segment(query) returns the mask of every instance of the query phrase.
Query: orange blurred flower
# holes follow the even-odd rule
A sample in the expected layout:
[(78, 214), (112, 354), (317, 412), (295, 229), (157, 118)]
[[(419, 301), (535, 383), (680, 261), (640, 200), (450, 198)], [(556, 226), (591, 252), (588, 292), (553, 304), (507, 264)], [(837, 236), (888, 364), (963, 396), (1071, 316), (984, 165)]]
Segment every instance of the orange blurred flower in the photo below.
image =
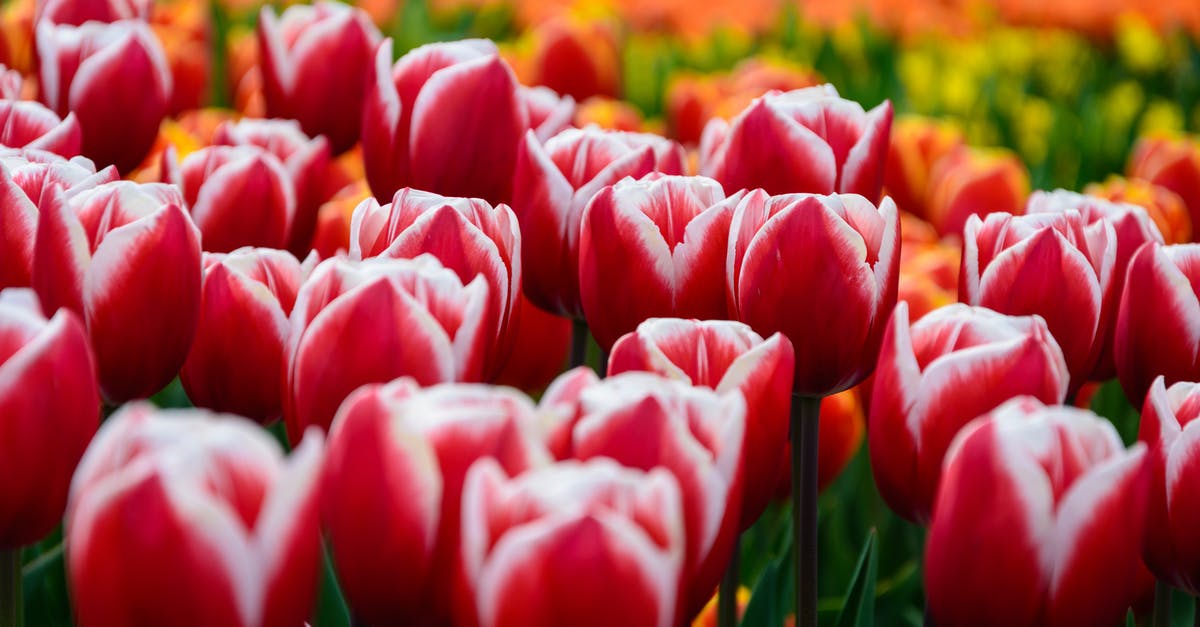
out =
[[(718, 600), (719, 594), (714, 594), (710, 600), (692, 622), (692, 627), (718, 627)], [(736, 594), (737, 614), (739, 621), (743, 616), (750, 599), (751, 594), (749, 589), (744, 586), (739, 586)]]
[(575, 118), (575, 126), (582, 128), (593, 123), (601, 128), (634, 132), (658, 132), (662, 130), (655, 125), (644, 120), (639, 110), (628, 102), (610, 98), (594, 97), (585, 101), (577, 108)]
[(561, 95), (568, 95), (580, 101), (595, 96), (615, 97), (619, 95), (621, 79), (621, 56), (616, 30), (609, 21), (564, 16), (553, 18), (538, 24), (524, 33), (507, 57), (522, 83), (529, 85), (545, 85)]
[(0, 11), (0, 43), (4, 44), (6, 55), (2, 60), (7, 67), (18, 71), (27, 77), (35, 73), (35, 53), (33, 39), (33, 23), (36, 7), (34, 0), (13, 0), (6, 3)]
[(200, 108), (208, 99), (208, 91), (211, 78), (211, 29), (208, 4), (199, 0), (175, 0), (156, 7), (151, 20), (151, 27), (161, 43), (166, 54), (173, 81), (173, 91), (168, 113), (174, 115), (186, 110)]
[[(869, 387), (861, 385), (823, 398), (821, 402), (819, 424), (818, 487), (823, 490), (836, 479), (858, 451), (863, 439), (865, 427), (865, 405), (861, 395), (869, 392)], [(787, 453), (780, 468), (776, 493), (779, 498), (790, 497), (791, 477), (791, 448), (789, 443), (784, 443)]]
[(1164, 187), (1139, 179), (1126, 178), (1114, 175), (1103, 183), (1091, 183), (1084, 190), (1087, 194), (1112, 201), (1130, 203), (1144, 207), (1162, 234), (1166, 244), (1177, 244), (1189, 242), (1192, 238), (1193, 226), (1187, 207), (1179, 195)]
[(1030, 191), (1029, 175), (1024, 165), (1016, 155), (1007, 149), (983, 149), (971, 147), (961, 147), (938, 161), (931, 172), (926, 217), (942, 235), (960, 235), (969, 215), (983, 215), (994, 212), (1007, 212), (1017, 215), (1024, 213), (1024, 206)]
[(177, 159), (181, 160), (191, 153), (212, 144), (217, 128), (226, 121), (233, 121), (239, 117), (237, 113), (226, 109), (206, 108), (187, 111), (175, 118), (166, 118), (160, 126), (159, 133), (150, 151), (139, 167), (130, 172), (126, 178), (140, 182), (155, 182), (163, 180), (161, 170), (163, 155), (167, 147), (173, 147)]
[(892, 197), (899, 209), (921, 216), (927, 216), (927, 202), (932, 171), (941, 159), (966, 145), (965, 137), (958, 127), (950, 123), (932, 118), (909, 115), (897, 118), (892, 127), (884, 184), (886, 193)]
[(312, 247), (323, 260), (346, 252), (349, 248), (351, 219), (355, 208), (372, 194), (364, 179), (358, 179), (346, 185), (320, 207)]
[(1200, 224), (1200, 138), (1193, 136), (1178, 136), (1154, 135), (1139, 139), (1132, 153), (1128, 169), (1129, 177), (1141, 179), (1162, 187), (1178, 195), (1187, 208), (1192, 226)]
[(911, 319), (913, 323), (932, 310), (958, 301), (958, 278), (961, 254), (959, 246), (951, 242), (941, 241), (906, 248), (902, 248), (898, 286), (898, 301), (908, 302)]

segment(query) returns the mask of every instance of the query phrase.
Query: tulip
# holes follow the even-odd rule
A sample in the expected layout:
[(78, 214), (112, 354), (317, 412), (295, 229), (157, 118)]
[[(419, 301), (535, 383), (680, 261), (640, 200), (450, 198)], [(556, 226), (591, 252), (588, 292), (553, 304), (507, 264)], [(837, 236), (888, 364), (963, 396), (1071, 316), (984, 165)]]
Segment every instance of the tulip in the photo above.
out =
[(973, 215), (965, 224), (959, 297), (962, 302), (1011, 315), (1040, 315), (1064, 353), (1071, 380), (1068, 393), (1071, 397), (1094, 371), (1108, 333), (1104, 325), (1112, 323), (1105, 316), (1111, 296), (1117, 240), (1112, 223), (1102, 220), (1090, 224), (1077, 210), (1069, 209), (1059, 213), (1018, 216), (1001, 213), (990, 214), (984, 219)]
[(966, 223), (971, 216), (1005, 212), (1015, 215), (1023, 214), (1030, 187), (1028, 171), (1016, 155), (1008, 151), (995, 149), (987, 150), (963, 147), (941, 159), (931, 171), (925, 216), (942, 235), (962, 235)]
[[(723, 276), (730, 220), (743, 191), (726, 198), (718, 182), (704, 177), (664, 176), (635, 180), (630, 177), (600, 190), (583, 211), (579, 241), (580, 300), (590, 329), (601, 348), (608, 351), (621, 335), (633, 331), (643, 319), (664, 316), (704, 319), (724, 319), (728, 317)], [(612, 294), (625, 294), (627, 298), (613, 299)]]
[(601, 130), (594, 128), (568, 129), (543, 144), (532, 134), (527, 134), (518, 154), (512, 204), (520, 221), (523, 243), (523, 266), (526, 270), (524, 288), (526, 294), (535, 305), (551, 312), (581, 318), (579, 256), (581, 222), (586, 205), (603, 187), (614, 184), (626, 177), (639, 178), (648, 173), (681, 174), (684, 168), (684, 153), (678, 144), (654, 135)]
[(593, 125), (602, 129), (632, 132), (658, 132), (659, 125), (657, 121), (647, 122), (637, 107), (626, 101), (604, 97), (592, 97), (580, 104), (575, 115), (574, 125), (579, 128), (584, 128)]
[(446, 268), (433, 255), (423, 254), (412, 260), (378, 258), (359, 261), (335, 257), (319, 264), (299, 289), (290, 320), (291, 330), (284, 354), (284, 417), (289, 437), (294, 443), (310, 424), (327, 429), (339, 405), (350, 393), (364, 384), (389, 381), (402, 376), (412, 377), (420, 386), (449, 381), (479, 381), (482, 377), (482, 358), (496, 331), (483, 325), (490, 292), (485, 278), (478, 276), (465, 285), (453, 270)]
[(5, 447), (0, 460), (5, 480), (0, 483), (0, 554), (40, 539), (57, 526), (65, 509), (71, 476), (99, 423), (99, 396), (95, 380), (95, 364), (84, 327), (75, 313), (61, 309), (49, 320), (43, 317), (33, 294), (27, 290), (0, 290), (0, 336), (5, 340), (0, 352), (0, 427), (6, 435), (0, 442)]
[(205, 254), (201, 304), (195, 339), (180, 374), (184, 389), (193, 405), (245, 416), (265, 424), (281, 416), (280, 374), (282, 370), (284, 346), (289, 332), (289, 317), (307, 270), (285, 250), (243, 248), (228, 254)]
[(151, 26), (157, 39), (162, 43), (172, 77), (173, 87), (168, 108), (168, 116), (174, 117), (186, 112), (200, 109), (209, 101), (212, 79), (214, 42), (210, 4), (201, 0), (167, 0), (154, 13)]
[(582, 101), (593, 96), (616, 97), (620, 87), (621, 54), (613, 25), (600, 21), (584, 21), (576, 19), (556, 18), (537, 24), (526, 33), (532, 47), (530, 58), (521, 67), (528, 70), (520, 75), (525, 83), (546, 86), (558, 93)]
[(569, 96), (560, 97), (557, 93), (546, 87), (531, 87), (519, 86), (519, 92), (525, 105), (530, 126), (538, 140), (543, 142), (571, 126), (576, 114), (576, 101)]
[(305, 257), (312, 248), (319, 209), (332, 190), (326, 189), (331, 157), (329, 143), (322, 135), (310, 139), (294, 120), (268, 120), (244, 119), (240, 121), (222, 124), (216, 131), (213, 143), (217, 145), (244, 146), (258, 146), (272, 154), (282, 162), (293, 187), (296, 205), (287, 247), (297, 257)]
[(568, 357), (571, 342), (572, 326), (570, 321), (545, 311), (535, 306), (522, 293), (518, 295), (513, 317), (515, 324), (510, 326), (512, 350), (503, 367), (493, 379), (496, 384), (514, 387), (533, 394), (544, 390), (560, 372)]
[(116, 170), (110, 167), (97, 173), (92, 162), (80, 157), (67, 160), (50, 153), (27, 149), (22, 151), (0, 152), (0, 287), (30, 287), (37, 226), (40, 207), (52, 198), (49, 188), (58, 187), (69, 195), (118, 178)]
[(744, 491), (740, 519), (741, 529), (746, 529), (756, 520), (774, 495), (778, 470), (784, 460), (791, 396), (791, 371), (795, 362), (791, 342), (778, 332), (765, 340), (746, 325), (731, 321), (668, 319), (649, 319), (637, 326), (636, 330), (621, 337), (613, 347), (608, 361), (608, 374), (612, 376), (628, 371), (645, 371), (724, 393), (739, 391), (746, 401), (745, 450), (743, 454)]
[(288, 243), (297, 201), (292, 180), (277, 157), (261, 148), (248, 146), (210, 146), (191, 153), (176, 166), (166, 165), (167, 179), (179, 184), (196, 225), (202, 233), (204, 249), (209, 252), (227, 252), (246, 246), (282, 248)]
[(670, 472), (660, 467), (644, 473), (601, 458), (587, 463), (567, 462), (509, 478), (493, 459), (484, 459), (472, 466), (463, 489), (462, 550), (465, 579), (480, 627), (509, 627), (564, 624), (674, 627), (684, 543), (684, 521), (678, 484)]
[[(898, 302), (907, 302), (910, 308), (911, 318), (914, 322), (937, 308), (956, 302), (958, 298), (958, 275), (961, 263), (961, 245), (938, 241), (931, 244), (912, 244), (905, 241), (902, 246), (898, 285)], [(902, 221), (902, 233), (909, 226)]]
[(964, 135), (957, 127), (939, 120), (913, 116), (905, 116), (897, 119), (891, 134), (884, 180), (885, 192), (894, 199), (900, 209), (923, 217), (928, 215), (927, 202), (930, 192), (932, 174), (942, 158), (953, 153), (967, 144)]
[(263, 90), (267, 117), (295, 119), (309, 136), (323, 135), (328, 139), (334, 153), (343, 153), (357, 142), (361, 123), (364, 99), (371, 81), (370, 62), (382, 36), (364, 11), (340, 3), (321, 1), (311, 5), (293, 5), (277, 18), (272, 7), (263, 7), (259, 16), (257, 33)]
[(39, 0), (36, 21), (78, 26), (90, 21), (109, 23), (124, 20), (146, 20), (150, 16), (152, 3), (146, 0)]
[(113, 165), (123, 174), (132, 171), (150, 151), (168, 107), (173, 85), (169, 67), (161, 45), (145, 22), (137, 20), (125, 20), (107, 24), (88, 22), (80, 26), (56, 25), (43, 21), (37, 26), (37, 43), (42, 101), (60, 116), (72, 113), (77, 117), (82, 131), (82, 154), (102, 166)]
[(1086, 186), (1084, 193), (1118, 203), (1127, 203), (1143, 207), (1162, 235), (1166, 244), (1179, 244), (1191, 241), (1193, 228), (1187, 207), (1179, 196), (1168, 189), (1140, 179), (1127, 179), (1111, 175), (1103, 184), (1092, 183)]
[(747, 405), (740, 394), (727, 394), (646, 373), (627, 372), (582, 389), (579, 395), (580, 415), (571, 432), (572, 455), (581, 461), (606, 456), (625, 466), (649, 471), (659, 465), (670, 471), (679, 482), (682, 491), (686, 539), (681, 618), (690, 618), (699, 612), (711, 596), (734, 549), (740, 516), (743, 481), (742, 464)]
[(1190, 244), (1163, 246), (1152, 243), (1145, 245), (1136, 252), (1129, 264), (1127, 277), (1118, 310), (1114, 335), (1114, 355), (1118, 377), (1128, 399), (1135, 405), (1141, 404), (1154, 379), (1163, 374), (1167, 385), (1195, 379), (1200, 371), (1200, 295), (1200, 245)]
[(172, 186), (118, 181), (97, 186), (66, 198), (54, 187), (50, 201), (40, 209), (31, 280), (46, 313), (63, 306), (83, 317), (97, 359), (100, 390), (110, 404), (151, 396), (178, 374), (192, 343), (200, 307), (201, 260), (200, 235), (184, 209), (181, 194)]
[(1050, 405), (1063, 402), (1070, 377), (1063, 354), (1040, 316), (1010, 316), (957, 303), (936, 310), (910, 326), (907, 304), (899, 303), (887, 328), (874, 379), (869, 422), (871, 465), (881, 494), (892, 509), (908, 520), (928, 525), (946, 453), (955, 435), (970, 421), (1015, 396), (1028, 395)]
[(577, 366), (563, 373), (552, 381), (540, 399), (539, 408), (547, 417), (544, 439), (548, 449), (554, 458), (561, 461), (574, 458), (573, 432), (582, 415), (581, 395), (586, 390), (598, 383), (600, 379), (592, 368), (585, 366)]
[(313, 430), (287, 459), (271, 435), (238, 417), (199, 410), (157, 410), (147, 403), (129, 405), (107, 420), (86, 452), (72, 481), (66, 521), (66, 568), (78, 625), (226, 625), (238, 627), (280, 627), (303, 624), (313, 606), (321, 558), (317, 491), (322, 455), (322, 436)]
[(938, 626), (1103, 625), (1123, 622), (1128, 607), (1153, 588), (1153, 581), (1142, 562), (1140, 540), (1145, 521), (1145, 496), (1140, 485), (1147, 450), (1143, 444), (1126, 451), (1112, 424), (1082, 409), (1044, 406), (1030, 397), (1017, 397), (969, 425), (957, 437), (946, 457), (925, 554), (925, 584), (931, 621)]
[(833, 86), (827, 84), (786, 92), (771, 92), (755, 100), (730, 123), (715, 117), (705, 128), (701, 143), (701, 173), (720, 181), (729, 193), (744, 189), (762, 188), (773, 195), (798, 192), (860, 194), (873, 201), (879, 198), (883, 180), (892, 116), (892, 106), (888, 100), (866, 113), (858, 103), (841, 98)]
[(464, 285), (479, 275), (485, 277), (490, 295), (481, 325), (492, 335), (487, 339), (484, 369), (485, 376), (491, 378), (505, 362), (511, 347), (510, 331), (521, 284), (521, 238), (516, 216), (508, 206), (501, 204), (494, 207), (482, 199), (450, 198), (427, 192), (405, 188), (397, 192), (391, 203), (382, 206), (373, 198), (366, 199), (355, 209), (351, 224), (349, 256), (355, 259), (374, 257), (411, 258), (427, 253), (437, 257), (442, 264), (456, 273)]
[(470, 521), (461, 520), (463, 484), (471, 465), (481, 459), (493, 459), (507, 472), (516, 474), (548, 463), (547, 454), (537, 438), (538, 418), (529, 399), (511, 390), (474, 385), (447, 384), (420, 390), (412, 379), (402, 379), (386, 385), (367, 385), (353, 393), (341, 407), (330, 431), (328, 455), (323, 477), (321, 510), (339, 580), (354, 613), (374, 625), (445, 624), (455, 607), (461, 529)]
[(78, 120), (74, 113), (67, 113), (62, 119), (54, 112), (37, 102), (5, 99), (0, 101), (0, 146), (11, 148), (23, 148), (47, 151), (67, 158), (78, 156), (81, 147), (82, 136)]
[[(26, 88), (24, 76), (19, 71), (8, 68), (4, 62), (0, 61), (0, 100), (9, 101), (13, 101), (20, 100), (22, 95)], [(3, 36), (0, 31), (0, 57), (2, 53), (4, 47)]]
[(1187, 207), (1193, 229), (1200, 223), (1200, 140), (1191, 136), (1177, 137), (1149, 136), (1139, 140), (1132, 151), (1128, 168), (1130, 178), (1137, 178), (1165, 188), (1179, 196)]
[(495, 45), (487, 40), (470, 40), (424, 45), (409, 52), (392, 66), (392, 40), (386, 40), (376, 49), (374, 78), (369, 82), (363, 115), (361, 139), (367, 179), (376, 198), (384, 202), (402, 187), (411, 187), (449, 196), (476, 197), (495, 203), (510, 201), (517, 150), (521, 137), (530, 127), (529, 106), (509, 66), (499, 57)]

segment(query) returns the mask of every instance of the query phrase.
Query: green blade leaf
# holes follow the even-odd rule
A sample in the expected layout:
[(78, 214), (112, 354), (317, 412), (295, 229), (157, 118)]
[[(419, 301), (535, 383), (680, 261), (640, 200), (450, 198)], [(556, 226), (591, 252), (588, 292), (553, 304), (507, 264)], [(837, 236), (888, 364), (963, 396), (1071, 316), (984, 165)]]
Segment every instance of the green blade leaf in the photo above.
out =
[(874, 627), (874, 617), (875, 593), (877, 575), (876, 542), (876, 531), (871, 528), (860, 554), (855, 571), (845, 597), (844, 605), (836, 623), (838, 627)]
[(740, 625), (758, 627), (782, 627), (787, 614), (787, 608), (794, 606), (792, 591), (794, 587), (794, 560), (790, 535), (781, 549), (766, 567), (754, 587)]

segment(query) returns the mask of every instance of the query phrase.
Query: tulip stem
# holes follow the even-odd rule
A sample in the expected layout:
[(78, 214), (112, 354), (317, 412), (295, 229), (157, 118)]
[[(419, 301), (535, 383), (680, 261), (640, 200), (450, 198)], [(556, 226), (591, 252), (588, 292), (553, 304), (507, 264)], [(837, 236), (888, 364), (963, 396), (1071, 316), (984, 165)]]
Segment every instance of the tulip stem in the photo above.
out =
[(738, 537), (718, 591), (718, 602), (717, 611), (718, 627), (737, 627), (738, 623), (737, 600), (737, 594), (740, 581), (740, 534)]
[(1169, 585), (1161, 581), (1156, 581), (1152, 623), (1152, 627), (1170, 627), (1171, 623), (1171, 589)]
[(793, 511), (792, 518), (794, 539), (796, 550), (796, 627), (817, 627), (817, 538), (818, 452), (820, 398), (795, 395), (792, 402), (790, 432), (792, 451), (792, 491)]
[(587, 324), (584, 320), (576, 318), (572, 320), (572, 332), (569, 361), (569, 368), (573, 369), (584, 364), (586, 361), (588, 330)]
[(22, 570), (21, 547), (0, 549), (0, 627), (23, 627), (24, 623), (23, 611)]

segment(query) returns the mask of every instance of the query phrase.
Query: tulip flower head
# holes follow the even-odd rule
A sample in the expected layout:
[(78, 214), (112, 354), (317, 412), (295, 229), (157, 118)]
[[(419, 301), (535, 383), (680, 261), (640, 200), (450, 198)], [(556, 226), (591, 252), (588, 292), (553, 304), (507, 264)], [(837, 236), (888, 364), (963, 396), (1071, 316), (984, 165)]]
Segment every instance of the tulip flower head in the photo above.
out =
[(74, 113), (69, 112), (62, 117), (38, 102), (9, 99), (0, 100), (0, 146), (11, 148), (21, 148), (47, 151), (68, 158), (79, 155), (82, 144), (82, 135), (78, 119)]

